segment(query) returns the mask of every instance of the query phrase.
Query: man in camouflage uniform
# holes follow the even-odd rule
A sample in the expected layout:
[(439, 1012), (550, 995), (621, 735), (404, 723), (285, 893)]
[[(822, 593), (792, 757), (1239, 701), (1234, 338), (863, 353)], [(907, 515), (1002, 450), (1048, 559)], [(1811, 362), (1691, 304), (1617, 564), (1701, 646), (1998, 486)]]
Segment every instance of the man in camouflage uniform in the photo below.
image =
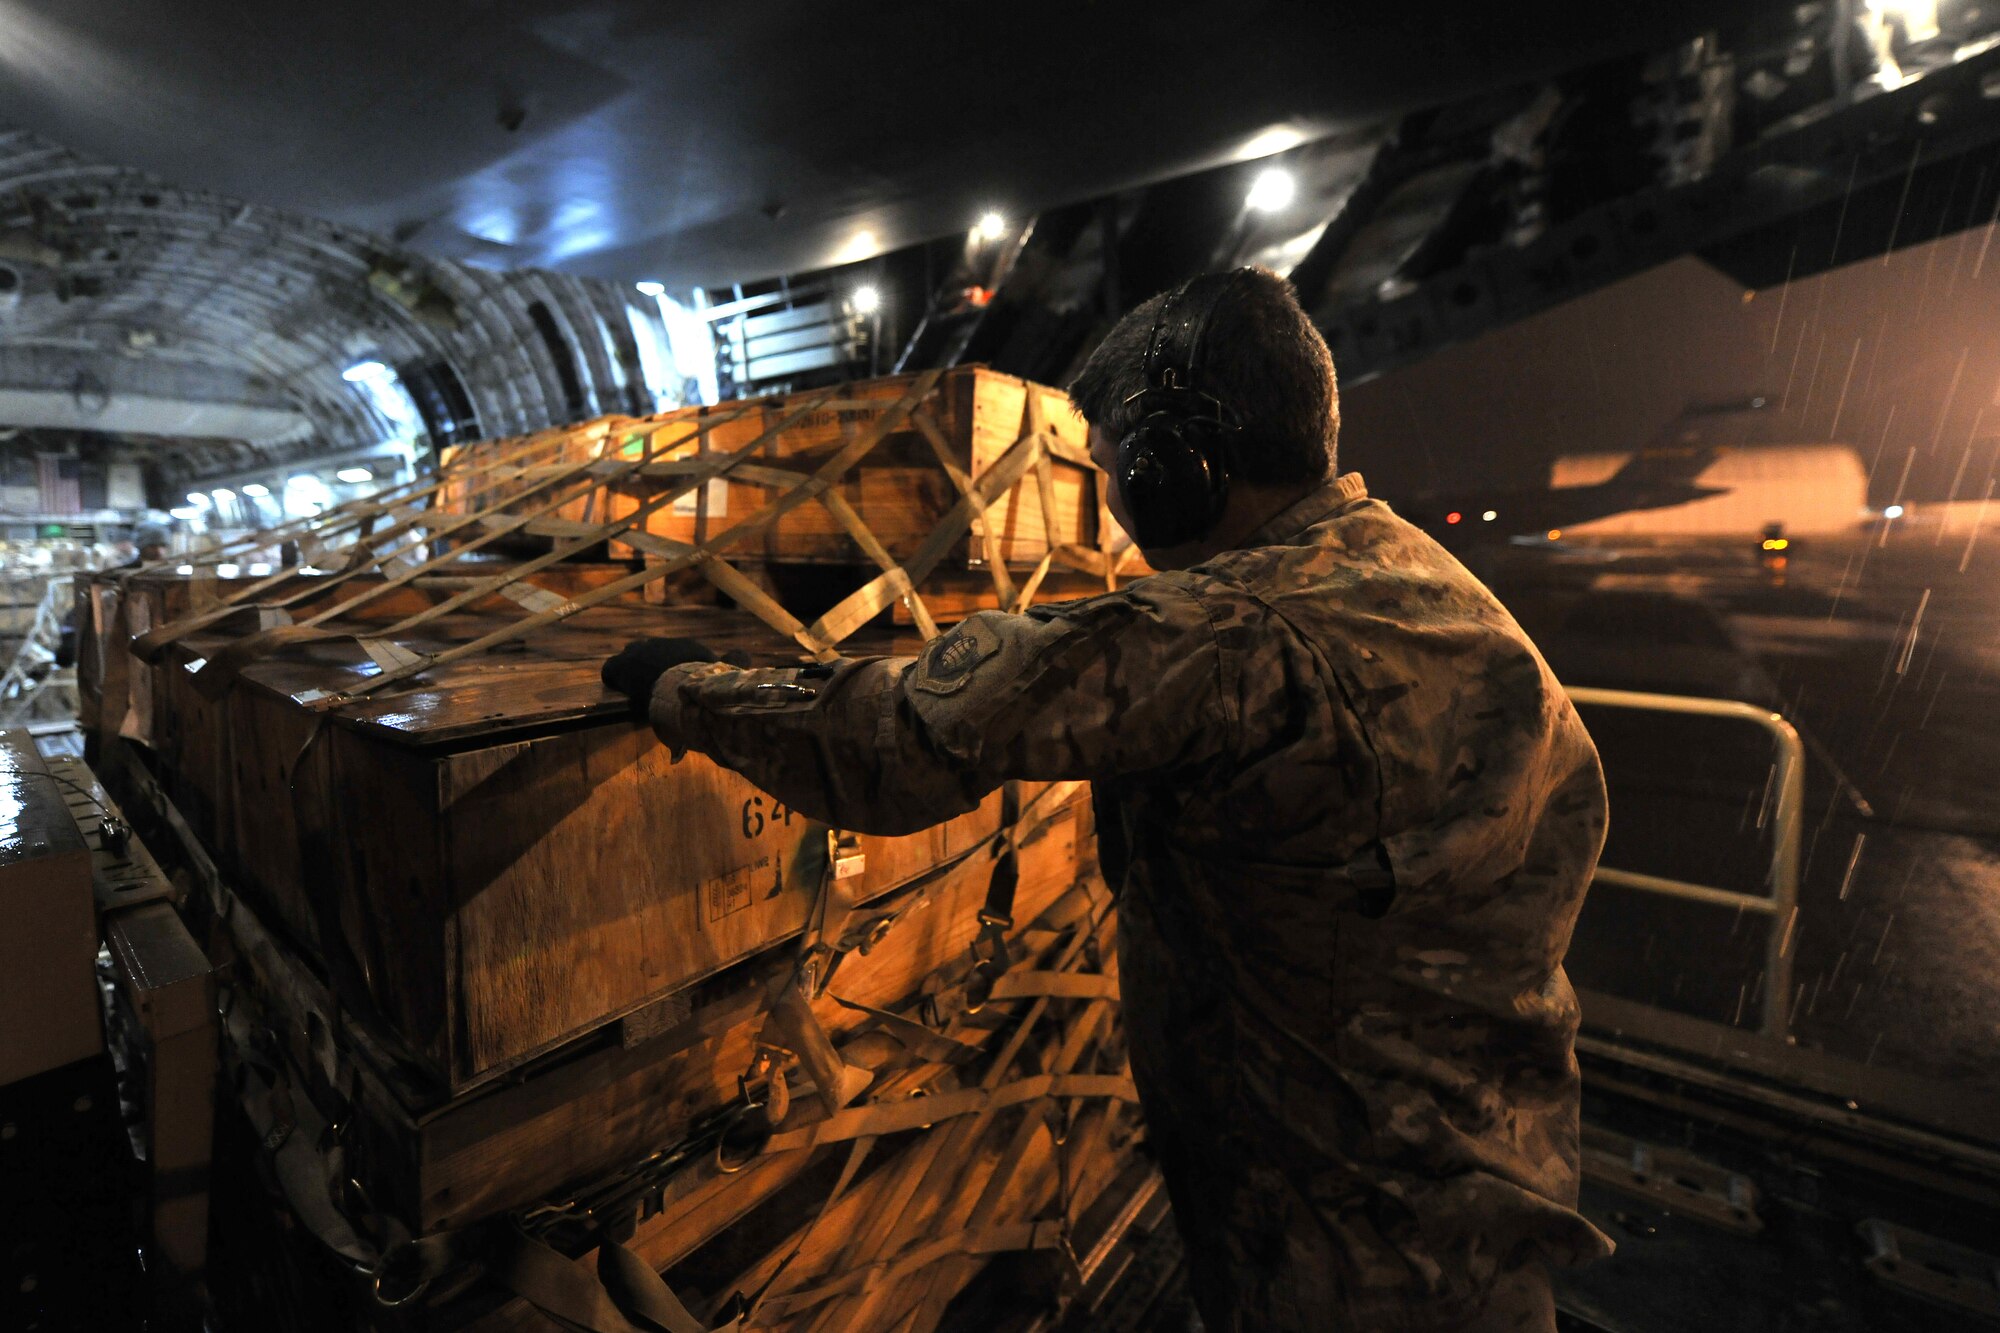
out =
[[(1162, 572), (1105, 595), (1013, 615), (981, 611), (910, 658), (850, 660), (796, 670), (744, 670), (711, 661), (672, 666), (650, 691), (650, 716), (662, 738), (736, 769), (789, 805), (839, 827), (884, 834), (915, 831), (968, 810), (1007, 779), (1093, 781), (1105, 874), (1119, 895), (1119, 970), (1134, 1076), (1186, 1250), (1194, 1297), (1211, 1330), (1552, 1330), (1548, 1265), (1606, 1254), (1610, 1243), (1574, 1210), (1578, 1180), (1577, 1004), (1560, 964), (1605, 832), (1605, 791), (1592, 742), (1534, 646), (1489, 592), (1434, 542), (1332, 467), (1338, 408), (1330, 356), (1280, 278), (1260, 272), (1217, 311), (1211, 390), (1249, 418), (1228, 509), (1207, 541), (1147, 555)], [(1073, 388), (1100, 462), (1109, 468), (1159, 297), (1114, 330)], [(613, 659), (606, 680), (643, 696), (664, 660), (654, 640)]]

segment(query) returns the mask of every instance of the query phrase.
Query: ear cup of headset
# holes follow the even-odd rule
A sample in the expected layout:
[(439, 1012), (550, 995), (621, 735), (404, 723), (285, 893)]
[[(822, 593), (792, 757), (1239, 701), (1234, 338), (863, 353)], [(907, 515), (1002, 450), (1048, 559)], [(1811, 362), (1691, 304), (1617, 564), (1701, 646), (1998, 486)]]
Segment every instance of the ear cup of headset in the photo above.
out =
[(1224, 456), (1227, 427), (1210, 419), (1192, 418), (1178, 411), (1160, 410), (1146, 414), (1119, 442), (1116, 479), (1134, 530), (1132, 536), (1145, 549), (1165, 549), (1196, 540), (1210, 532), (1220, 518), (1227, 499), (1229, 472)]

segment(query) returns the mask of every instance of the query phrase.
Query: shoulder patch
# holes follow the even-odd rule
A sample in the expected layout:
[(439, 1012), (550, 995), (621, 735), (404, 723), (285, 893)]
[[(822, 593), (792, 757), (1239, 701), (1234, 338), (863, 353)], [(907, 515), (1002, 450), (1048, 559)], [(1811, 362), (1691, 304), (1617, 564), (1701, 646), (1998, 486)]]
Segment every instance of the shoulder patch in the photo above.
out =
[(913, 687), (935, 694), (948, 694), (962, 688), (970, 679), (977, 668), (996, 654), (1000, 646), (998, 636), (978, 619), (969, 619), (930, 643), (918, 658), (912, 677)]

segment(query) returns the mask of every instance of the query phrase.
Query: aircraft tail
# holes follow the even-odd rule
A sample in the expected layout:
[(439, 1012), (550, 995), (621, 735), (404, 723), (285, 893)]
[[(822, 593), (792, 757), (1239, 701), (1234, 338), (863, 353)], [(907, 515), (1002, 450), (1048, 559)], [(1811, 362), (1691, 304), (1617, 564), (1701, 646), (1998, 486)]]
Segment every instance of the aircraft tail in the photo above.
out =
[(1670, 486), (1688, 486), (1724, 452), (1724, 446), (1695, 443), (1691, 444), (1655, 442), (1634, 453), (1610, 479), (1611, 484), (1649, 487)]
[(1725, 451), (1726, 445), (1716, 442), (1718, 436), (1727, 439), (1742, 439), (1744, 417), (1767, 410), (1769, 399), (1759, 396), (1745, 399), (1699, 404), (1687, 407), (1651, 441), (1631, 456), (1610, 481), (1633, 486), (1692, 486), (1699, 475)]

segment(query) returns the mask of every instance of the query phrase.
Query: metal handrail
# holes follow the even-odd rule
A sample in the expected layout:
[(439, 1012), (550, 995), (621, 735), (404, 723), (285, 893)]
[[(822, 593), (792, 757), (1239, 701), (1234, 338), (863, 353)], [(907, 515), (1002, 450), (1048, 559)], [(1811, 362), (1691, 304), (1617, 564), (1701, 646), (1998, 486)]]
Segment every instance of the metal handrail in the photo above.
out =
[(1792, 963), (1791, 946), (1795, 934), (1804, 798), (1804, 749), (1797, 731), (1782, 715), (1741, 701), (1573, 686), (1566, 691), (1573, 702), (1591, 706), (1741, 720), (1760, 727), (1774, 738), (1775, 767), (1765, 806), (1773, 830), (1773, 852), (1765, 896), (1601, 866), (1595, 880), (1616, 886), (1768, 915), (1773, 919), (1766, 946), (1766, 969), (1761, 1028), (1765, 1035), (1782, 1039), (1789, 1024)]

